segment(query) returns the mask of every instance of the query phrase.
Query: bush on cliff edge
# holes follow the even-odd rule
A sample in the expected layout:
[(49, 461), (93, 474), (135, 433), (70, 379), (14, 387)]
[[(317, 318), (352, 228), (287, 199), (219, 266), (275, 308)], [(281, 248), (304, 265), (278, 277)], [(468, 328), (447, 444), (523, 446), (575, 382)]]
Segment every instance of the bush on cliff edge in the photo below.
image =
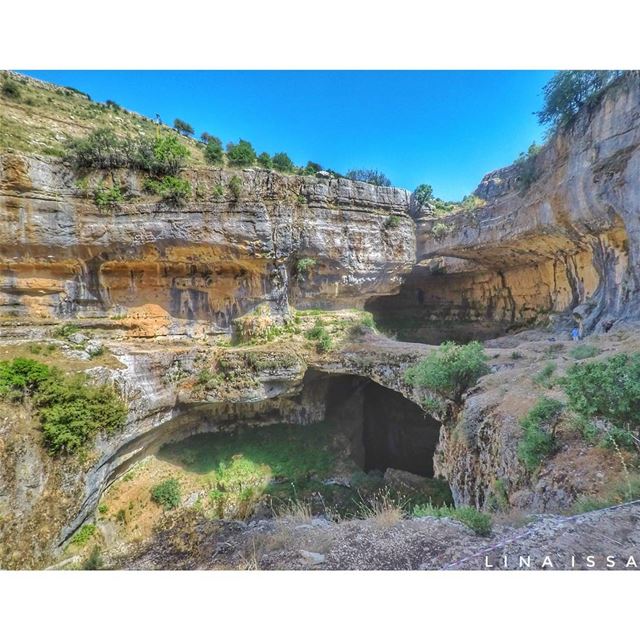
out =
[(459, 345), (454, 342), (445, 342), (439, 348), (424, 359), (406, 371), (405, 380), (412, 385), (439, 393), (457, 402), (461, 400), (462, 395), (467, 389), (475, 384), (479, 378), (489, 372), (489, 368), (487, 364), (488, 358), (482, 345), (475, 340), (465, 345)]

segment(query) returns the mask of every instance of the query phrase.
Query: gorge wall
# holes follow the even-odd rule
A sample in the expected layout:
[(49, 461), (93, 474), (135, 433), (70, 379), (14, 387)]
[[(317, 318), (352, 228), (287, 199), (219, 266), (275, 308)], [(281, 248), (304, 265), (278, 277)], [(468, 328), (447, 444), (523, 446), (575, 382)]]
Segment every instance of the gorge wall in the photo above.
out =
[[(93, 173), (82, 189), (77, 186), (77, 176), (61, 164), (19, 155), (4, 154), (0, 162), (0, 315), (40, 318), (103, 317), (128, 314), (151, 325), (150, 333), (182, 333), (199, 327), (204, 332), (227, 331), (233, 319), (265, 303), (277, 317), (287, 314), (290, 301), (300, 308), (361, 306), (368, 297), (396, 291), (415, 258), (414, 224), (407, 214), (409, 197), (405, 191), (348, 181), (283, 176), (269, 171), (242, 171), (242, 193), (236, 198), (227, 187), (235, 172), (202, 168), (184, 172), (197, 196), (179, 207), (142, 193), (143, 176), (133, 172)], [(83, 192), (95, 185), (126, 183), (127, 202), (116, 208), (100, 209)], [(302, 274), (297, 267), (298, 261), (307, 257), (314, 261)], [(391, 215), (396, 223), (388, 225)]]
[[(78, 174), (57, 159), (10, 150), (0, 152), (0, 335), (7, 344), (55, 338), (51, 329), (73, 320), (100, 338), (116, 362), (90, 369), (95, 378), (115, 381), (128, 402), (129, 414), (123, 433), (97, 440), (92, 459), (67, 469), (60, 481), (68, 496), (63, 515), (49, 516), (48, 481), (61, 471), (41, 450), (37, 429), (23, 416), (20, 434), (14, 414), (0, 415), (1, 455), (13, 456), (0, 475), (0, 506), (10, 505), (19, 516), (7, 535), (19, 538), (34, 521), (52, 523), (41, 545), (65, 541), (96, 507), (101, 493), (113, 478), (165, 439), (197, 430), (241, 423), (263, 424), (274, 420), (304, 423), (323, 418), (327, 398), (304, 383), (311, 375), (362, 378), (420, 406), (423, 399), (404, 380), (405, 369), (432, 350), (428, 345), (399, 343), (361, 328), (360, 338), (347, 332), (361, 317), (338, 316), (328, 322), (337, 344), (332, 353), (319, 353), (302, 338), (313, 327), (314, 315), (295, 317), (294, 309), (369, 309), (381, 326), (401, 338), (435, 344), (447, 339), (487, 339), (556, 317), (563, 322), (577, 316), (588, 332), (606, 331), (618, 321), (640, 319), (640, 80), (633, 78), (608, 92), (594, 108), (580, 115), (570, 130), (553, 137), (535, 159), (535, 181), (525, 186), (516, 166), (488, 174), (475, 193), (486, 202), (476, 210), (438, 217), (430, 207), (420, 207), (407, 191), (335, 178), (327, 174), (293, 177), (263, 170), (236, 170), (190, 167), (181, 174), (192, 184), (193, 197), (180, 205), (145, 193), (142, 173), (123, 170)], [(537, 363), (547, 357), (547, 344), (536, 346), (529, 361), (513, 362), (511, 347), (489, 349), (491, 371), (455, 410), (450, 404), (428, 418), (437, 446), (433, 469), (449, 482), (456, 503), (485, 507), (497, 479), (508, 479), (516, 508), (544, 510), (564, 507), (577, 493), (566, 492), (567, 474), (531, 488), (516, 456), (520, 418), (540, 395), (531, 381)], [(260, 308), (279, 325), (301, 319), (298, 334), (286, 334), (282, 342), (235, 348), (215, 341), (232, 330), (234, 321)], [(196, 387), (201, 372), (219, 373), (222, 360), (233, 363), (234, 377), (213, 390)], [(113, 207), (97, 207), (91, 194), (95, 188), (119, 183), (126, 199)], [(369, 403), (392, 414), (396, 398), (383, 392)], [(84, 357), (80, 346), (59, 342), (58, 348), (71, 358)], [(236, 195), (230, 184), (237, 175), (242, 183)], [(247, 360), (247, 350), (268, 364)], [(411, 449), (402, 441), (397, 450)]]
[[(480, 208), (439, 219), (422, 210), (414, 210), (417, 230), (417, 266), (406, 278), (397, 296), (372, 302), (369, 308), (402, 333), (420, 339), (437, 339), (443, 335), (442, 326), (463, 338), (473, 336), (475, 326), (481, 338), (547, 319), (550, 315), (574, 309), (588, 331), (606, 326), (617, 319), (639, 316), (640, 190), (640, 83), (636, 76), (609, 90), (595, 107), (581, 113), (569, 131), (555, 135), (534, 159), (532, 170), (535, 180), (527, 186), (515, 165), (486, 175), (475, 194), (487, 202)], [(402, 323), (409, 316), (409, 327)]]

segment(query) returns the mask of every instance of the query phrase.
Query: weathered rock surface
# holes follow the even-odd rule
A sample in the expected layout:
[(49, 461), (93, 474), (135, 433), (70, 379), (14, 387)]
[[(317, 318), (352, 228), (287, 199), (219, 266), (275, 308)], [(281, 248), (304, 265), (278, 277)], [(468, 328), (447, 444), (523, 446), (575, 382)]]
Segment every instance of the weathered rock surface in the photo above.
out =
[[(133, 172), (89, 176), (91, 186), (78, 189), (75, 175), (61, 163), (15, 154), (4, 154), (0, 159), (0, 313), (34, 317), (102, 317), (127, 315), (151, 321), (151, 333), (183, 333), (186, 327), (203, 322), (203, 331), (228, 329), (231, 320), (266, 302), (277, 315), (287, 314), (288, 305), (333, 307), (360, 306), (371, 296), (394, 292), (415, 260), (414, 223), (406, 214), (410, 195), (403, 190), (338, 179), (284, 176), (269, 171), (249, 170), (241, 172), (243, 192), (235, 199), (227, 187), (235, 172), (202, 168), (183, 172), (194, 187), (196, 199), (178, 207), (143, 194), (143, 177)], [(116, 179), (127, 184), (128, 202), (101, 210), (92, 201), (91, 188)], [(313, 259), (313, 266), (301, 274), (296, 268), (298, 259)], [(386, 224), (392, 214), (398, 224)]]
[(592, 111), (583, 113), (568, 132), (556, 135), (535, 158), (535, 181), (527, 186), (521, 182), (516, 165), (488, 174), (475, 193), (487, 201), (485, 207), (441, 219), (420, 213), (417, 218), (417, 267), (406, 280), (399, 295), (372, 303), (370, 308), (403, 329), (402, 321), (409, 316), (415, 337), (438, 339), (448, 330), (465, 338), (479, 322), (481, 336), (485, 337), (548, 318), (550, 314), (576, 309), (587, 330), (599, 329), (615, 320), (638, 317), (640, 308), (640, 119), (640, 79), (631, 77), (622, 86), (610, 91)]

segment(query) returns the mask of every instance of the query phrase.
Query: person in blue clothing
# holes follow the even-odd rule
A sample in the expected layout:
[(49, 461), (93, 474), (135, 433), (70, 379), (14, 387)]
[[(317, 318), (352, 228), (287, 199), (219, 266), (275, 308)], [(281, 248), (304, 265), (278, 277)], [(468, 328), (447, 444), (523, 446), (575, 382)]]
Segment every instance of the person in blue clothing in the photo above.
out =
[(571, 332), (571, 336), (573, 341), (576, 342), (580, 340), (580, 331), (578, 327), (577, 326), (573, 328)]

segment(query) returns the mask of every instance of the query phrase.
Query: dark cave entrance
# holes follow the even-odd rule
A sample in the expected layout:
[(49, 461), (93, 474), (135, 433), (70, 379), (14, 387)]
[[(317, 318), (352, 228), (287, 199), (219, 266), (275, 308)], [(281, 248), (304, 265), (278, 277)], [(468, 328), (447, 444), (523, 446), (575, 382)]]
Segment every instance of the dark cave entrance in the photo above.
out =
[(351, 433), (352, 457), (365, 472), (376, 470), (383, 473), (389, 468), (399, 469), (426, 477), (433, 478), (433, 460), (436, 446), (439, 439), (440, 423), (425, 413), (415, 404), (399, 393), (382, 386), (367, 378), (347, 375), (334, 375), (310, 372), (306, 375), (310, 385), (327, 384), (326, 401), (326, 420), (342, 425), (344, 433)]

